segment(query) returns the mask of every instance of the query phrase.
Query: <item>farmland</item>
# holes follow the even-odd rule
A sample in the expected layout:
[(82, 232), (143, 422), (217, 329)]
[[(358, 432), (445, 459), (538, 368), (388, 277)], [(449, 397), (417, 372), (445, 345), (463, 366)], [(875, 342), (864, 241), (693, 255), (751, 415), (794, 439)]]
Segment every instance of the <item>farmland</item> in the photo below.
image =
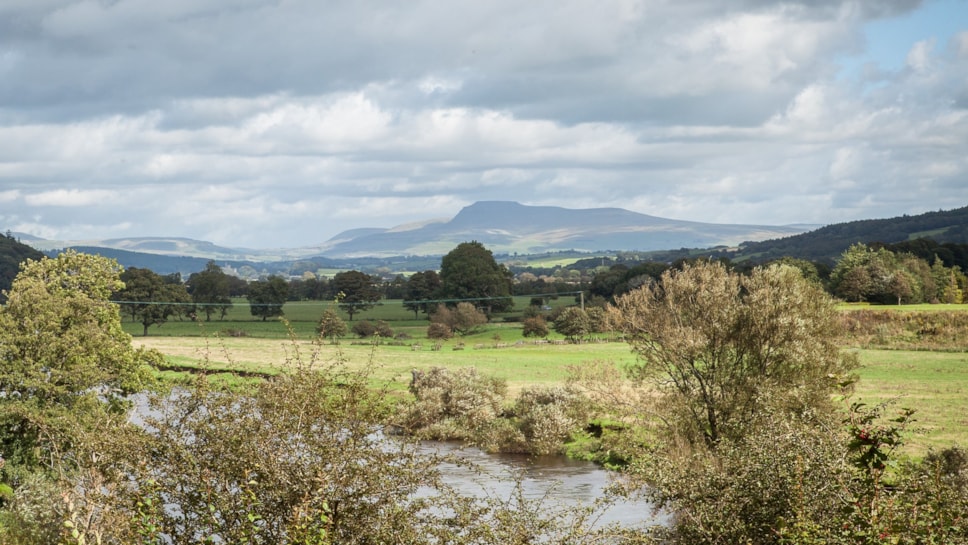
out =
[[(375, 341), (346, 337), (338, 345), (314, 342), (316, 321), (329, 302), (289, 302), (284, 307), (286, 321), (253, 319), (245, 305), (238, 302), (225, 319), (197, 322), (174, 320), (152, 330), (149, 337), (140, 337), (140, 324), (125, 322), (136, 344), (156, 349), (165, 354), (172, 368), (203, 368), (223, 380), (238, 380), (231, 372), (273, 374), (291, 365), (341, 360), (352, 366), (371, 365), (373, 381), (388, 385), (391, 391), (403, 392), (409, 383), (411, 370), (440, 366), (453, 368), (476, 367), (480, 372), (505, 379), (512, 394), (530, 386), (562, 384), (568, 377), (568, 367), (591, 361), (607, 361), (623, 367), (635, 360), (627, 344), (606, 336), (580, 344), (564, 343), (562, 337), (552, 332), (547, 340), (537, 341), (522, 337), (520, 324), (512, 314), (497, 317), (478, 332), (438, 343), (426, 340), (426, 319), (404, 309), (399, 301), (388, 301), (356, 318), (388, 321), (396, 338)], [(899, 407), (911, 407), (918, 410), (908, 451), (916, 455), (955, 444), (968, 444), (968, 417), (963, 410), (968, 399), (968, 353), (955, 349), (940, 351), (886, 349), (882, 347), (858, 347), (845, 343), (861, 360), (855, 400), (873, 404), (892, 401)], [(927, 312), (935, 308), (901, 308), (907, 312)], [(572, 305), (571, 299), (561, 299), (551, 305)], [(528, 301), (516, 301), (515, 309), (522, 309)], [(167, 376), (177, 376), (178, 372), (168, 371)]]

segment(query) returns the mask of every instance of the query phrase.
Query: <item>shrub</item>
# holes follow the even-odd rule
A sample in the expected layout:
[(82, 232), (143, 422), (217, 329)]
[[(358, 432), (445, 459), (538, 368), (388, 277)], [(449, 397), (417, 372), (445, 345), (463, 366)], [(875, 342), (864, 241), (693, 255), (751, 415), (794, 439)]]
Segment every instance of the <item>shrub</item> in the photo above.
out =
[(428, 326), (427, 333), (428, 339), (437, 340), (447, 340), (453, 337), (453, 332), (450, 327), (442, 323), (432, 323)]
[(576, 391), (559, 387), (551, 388), (532, 388), (524, 390), (515, 402), (513, 412), (519, 420), (518, 425), (524, 437), (530, 453), (538, 455), (556, 454), (561, 452), (564, 444), (572, 434), (581, 430), (587, 419), (586, 400)]
[(537, 316), (526, 318), (523, 323), (523, 337), (538, 337), (543, 338), (548, 336), (549, 330), (547, 323), (542, 316), (538, 315)]
[(459, 302), (454, 309), (442, 305), (431, 317), (431, 323), (438, 323), (446, 325), (454, 332), (461, 335), (471, 333), (475, 331), (481, 326), (487, 323), (488, 320), (486, 315), (471, 304), (466, 302)]
[(569, 339), (575, 341), (581, 340), (591, 332), (591, 322), (586, 312), (579, 307), (568, 307), (555, 319), (554, 324), (555, 331), (565, 336)]
[(463, 368), (452, 371), (442, 367), (434, 367), (426, 371), (414, 370), (410, 390), (416, 399), (403, 416), (403, 426), (420, 437), (430, 439), (462, 439), (473, 441), (480, 438), (485, 430), (500, 413), (507, 391), (506, 382), (500, 379), (480, 375), (475, 368)]
[(316, 330), (320, 337), (335, 340), (345, 336), (348, 332), (348, 328), (345, 322), (341, 319), (336, 311), (332, 309), (326, 309), (323, 313), (317, 325)]

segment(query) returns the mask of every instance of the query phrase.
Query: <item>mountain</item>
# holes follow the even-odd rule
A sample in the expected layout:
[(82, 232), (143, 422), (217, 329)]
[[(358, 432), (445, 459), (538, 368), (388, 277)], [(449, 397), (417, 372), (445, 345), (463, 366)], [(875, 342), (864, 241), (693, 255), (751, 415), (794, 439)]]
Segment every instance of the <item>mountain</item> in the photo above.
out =
[(805, 231), (807, 227), (713, 224), (666, 219), (615, 208), (574, 209), (546, 206), (528, 206), (508, 201), (482, 201), (464, 208), (450, 221), (437, 221), (406, 229), (397, 228), (384, 230), (354, 230), (341, 233), (320, 246), (320, 253), (329, 257), (412, 255), (443, 255), (462, 242), (472, 240), (480, 242), (497, 254), (506, 253), (528, 254), (566, 250), (592, 251), (609, 250), (657, 250), (686, 247), (697, 248), (738, 244), (742, 242), (794, 235)]
[(913, 216), (905, 215), (893, 218), (862, 220), (829, 225), (812, 231), (780, 239), (771, 239), (745, 244), (737, 251), (726, 254), (732, 259), (749, 259), (757, 261), (764, 261), (785, 256), (791, 256), (808, 260), (832, 263), (851, 245), (857, 243), (880, 243), (893, 244), (924, 238), (940, 243), (950, 243), (963, 244), (968, 243), (968, 207), (945, 211), (930, 212)]

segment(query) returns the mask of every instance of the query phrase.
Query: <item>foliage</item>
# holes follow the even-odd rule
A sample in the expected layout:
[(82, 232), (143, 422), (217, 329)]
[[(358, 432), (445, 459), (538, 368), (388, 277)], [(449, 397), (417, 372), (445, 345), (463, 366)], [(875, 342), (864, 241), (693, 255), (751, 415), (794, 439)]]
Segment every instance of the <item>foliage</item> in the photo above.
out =
[(487, 310), (487, 314), (509, 310), (513, 304), (511, 297), (511, 274), (506, 267), (496, 262), (491, 251), (486, 249), (480, 242), (463, 242), (442, 258), (440, 273), (440, 298), (455, 300), (474, 300)]
[(335, 310), (328, 308), (322, 314), (318, 323), (316, 330), (320, 337), (329, 339), (334, 342), (343, 337), (348, 333), (348, 327)]
[(447, 324), (436, 322), (431, 322), (427, 328), (426, 334), (429, 340), (448, 340), (454, 336), (452, 329)]
[(572, 435), (582, 430), (587, 422), (589, 414), (587, 400), (575, 389), (563, 387), (526, 388), (516, 399), (512, 411), (527, 444), (529, 453), (539, 455), (560, 454), (564, 444)]
[(230, 277), (213, 261), (209, 261), (203, 271), (190, 274), (187, 283), (187, 289), (194, 303), (201, 308), (206, 317), (206, 321), (210, 321), (213, 313), (218, 312), (221, 320), (225, 318), (229, 309), (233, 306), (230, 296)]
[(250, 312), (252, 316), (261, 317), (263, 321), (271, 317), (283, 316), (283, 308), (288, 296), (288, 285), (282, 277), (276, 276), (270, 276), (265, 280), (255, 281), (250, 284), (247, 299), (250, 305)]
[(796, 268), (778, 265), (755, 269), (747, 278), (728, 271), (722, 264), (702, 262), (663, 274), (661, 285), (645, 287), (622, 296), (610, 310), (611, 319), (625, 335), (642, 361), (629, 370), (635, 377), (652, 379), (666, 400), (669, 413), (663, 415), (672, 432), (683, 435), (691, 443), (703, 442), (712, 448), (723, 438), (739, 439), (748, 431), (750, 422), (771, 403), (792, 414), (829, 406), (829, 394), (838, 379), (856, 365), (854, 356), (842, 353), (834, 341), (838, 324), (835, 306), (818, 285), (804, 279)]
[(537, 315), (524, 319), (523, 324), (523, 331), (522, 333), (524, 337), (538, 337), (543, 338), (548, 336), (549, 332), (549, 328), (546, 321), (542, 315)]
[(8, 474), (16, 468), (52, 468), (77, 433), (103, 413), (123, 411), (125, 395), (143, 388), (150, 380), (147, 366), (161, 361), (160, 353), (132, 349), (130, 336), (123, 332), (117, 305), (110, 302), (110, 293), (121, 288), (120, 268), (114, 260), (68, 251), (53, 259), (25, 262), (8, 295), (7, 305), (0, 311), (0, 451), (8, 462), (3, 471)]
[(470, 303), (464, 302), (460, 302), (453, 308), (445, 306), (439, 306), (435, 312), (431, 315), (431, 323), (437, 323), (444, 324), (454, 332), (463, 335), (472, 333), (488, 322), (487, 316)]
[(830, 283), (832, 293), (850, 302), (868, 301), (887, 304), (918, 303), (924, 302), (933, 303), (940, 302), (961, 303), (963, 290), (968, 286), (968, 280), (958, 267), (946, 268), (940, 259), (934, 259), (933, 265), (911, 254), (894, 253), (884, 247), (872, 248), (862, 244), (855, 244), (845, 251), (831, 274)]
[(350, 322), (355, 314), (373, 308), (382, 297), (382, 293), (377, 287), (375, 278), (365, 273), (353, 270), (337, 273), (333, 278), (331, 284), (332, 289), (337, 293), (340, 308), (347, 312)]
[(567, 307), (556, 317), (553, 324), (555, 331), (563, 335), (573, 341), (580, 341), (589, 335), (592, 330), (592, 324), (588, 315), (585, 310), (579, 307)]
[(0, 305), (6, 301), (5, 292), (9, 290), (15, 277), (20, 269), (20, 265), (28, 259), (39, 260), (43, 258), (44, 254), (27, 245), (23, 244), (13, 237), (13, 235), (8, 232), (5, 234), (0, 235)]
[(441, 283), (440, 278), (436, 271), (430, 270), (421, 272), (417, 272), (410, 276), (406, 283), (404, 297), (403, 306), (414, 313), (414, 318), (417, 319), (419, 311), (429, 315), (434, 311), (437, 304), (429, 300), (435, 298), (441, 287)]
[(381, 320), (374, 322), (368, 320), (364, 320), (355, 324), (352, 328), (352, 332), (361, 338), (376, 337), (387, 339), (394, 337), (393, 331), (389, 324), (385, 321)]
[(452, 371), (441, 367), (434, 367), (425, 371), (414, 370), (410, 388), (415, 400), (407, 409), (400, 422), (403, 427), (421, 438), (442, 440), (455, 439), (471, 440), (486, 435), (486, 431), (500, 414), (507, 392), (506, 383), (502, 380), (479, 374), (475, 368), (461, 368)]
[(155, 325), (160, 326), (166, 323), (171, 316), (182, 314), (187, 309), (190, 298), (178, 275), (163, 277), (147, 269), (139, 269), (131, 267), (124, 271), (120, 277), (125, 286), (115, 294), (116, 299), (125, 303), (124, 310), (143, 326), (143, 336), (147, 336), (149, 327)]

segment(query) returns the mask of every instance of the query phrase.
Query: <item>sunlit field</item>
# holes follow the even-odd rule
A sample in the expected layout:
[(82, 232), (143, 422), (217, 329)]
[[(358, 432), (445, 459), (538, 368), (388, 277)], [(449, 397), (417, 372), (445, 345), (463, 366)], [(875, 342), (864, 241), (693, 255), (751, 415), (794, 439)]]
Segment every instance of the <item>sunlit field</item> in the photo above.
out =
[[(569, 367), (591, 361), (607, 361), (621, 367), (636, 361), (627, 343), (604, 337), (594, 342), (567, 344), (553, 332), (545, 342), (522, 337), (520, 321), (499, 316), (477, 333), (438, 343), (426, 339), (427, 319), (403, 308), (397, 300), (358, 314), (353, 323), (362, 319), (388, 321), (396, 337), (375, 342), (349, 335), (338, 344), (314, 342), (316, 319), (331, 303), (311, 302), (287, 303), (284, 308), (286, 320), (252, 318), (245, 304), (237, 304), (226, 319), (196, 322), (175, 320), (151, 329), (148, 337), (141, 337), (141, 324), (124, 323), (134, 337), (135, 344), (155, 348), (165, 354), (172, 367), (205, 367), (207, 372), (240, 371), (244, 373), (271, 374), (294, 365), (307, 365), (340, 360), (355, 368), (370, 366), (375, 383), (388, 385), (392, 391), (405, 391), (413, 369), (441, 366), (454, 368), (473, 366), (482, 372), (505, 379), (512, 394), (528, 386), (560, 384), (567, 379)], [(892, 402), (896, 408), (909, 407), (917, 409), (906, 452), (916, 455), (955, 444), (968, 444), (968, 352), (952, 350), (943, 352), (857, 349), (861, 363), (855, 399), (871, 404)], [(516, 302), (515, 311), (505, 316), (517, 316), (529, 301), (525, 298)], [(236, 378), (227, 373), (220, 376), (224, 380), (251, 381), (249, 377)], [(573, 305), (572, 298), (562, 298), (551, 305)], [(940, 304), (927, 307), (939, 311)]]

